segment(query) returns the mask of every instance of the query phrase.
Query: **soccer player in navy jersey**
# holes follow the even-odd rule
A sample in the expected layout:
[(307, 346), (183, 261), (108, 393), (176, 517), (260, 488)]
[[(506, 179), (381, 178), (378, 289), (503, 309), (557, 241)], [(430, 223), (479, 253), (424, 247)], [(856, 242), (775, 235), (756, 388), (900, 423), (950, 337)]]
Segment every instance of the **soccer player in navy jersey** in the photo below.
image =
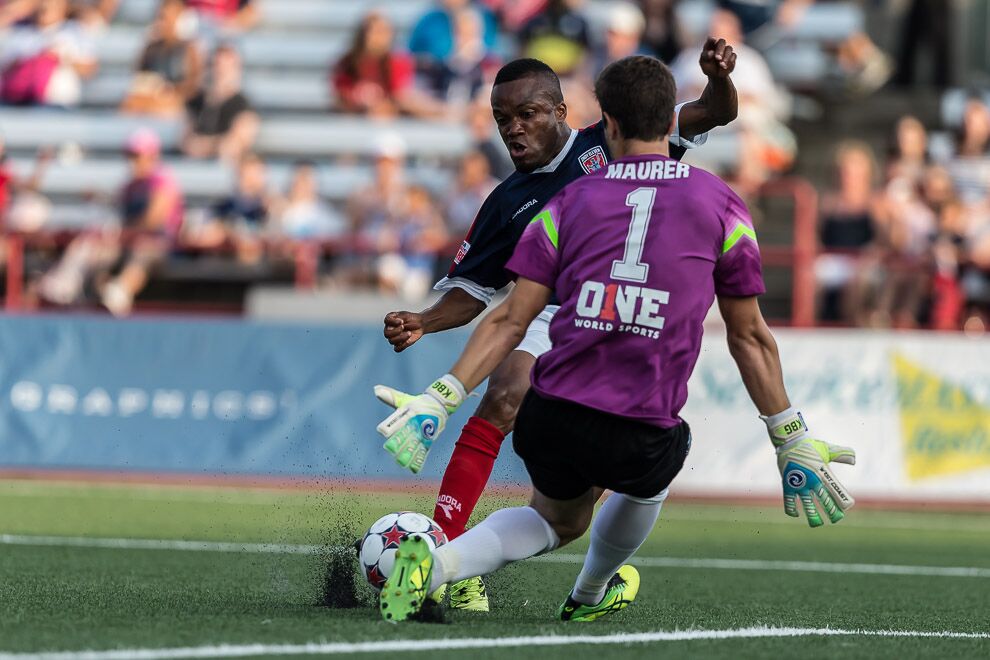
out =
[[(765, 291), (755, 230), (744, 202), (718, 177), (670, 157), (667, 140), (673, 121), (674, 80), (665, 66), (652, 57), (632, 56), (608, 65), (595, 84), (614, 163), (565, 187), (530, 221), (505, 268), (519, 277), (507, 299), (478, 325), (457, 362), (424, 393), (412, 398), (377, 427), (384, 436), (436, 437), (450, 411), (520, 344), (529, 325), (556, 294), (561, 304), (550, 325), (552, 348), (538, 358), (515, 425), (513, 447), (525, 464), (533, 485), (529, 506), (500, 509), (453, 541), (432, 550), (423, 535), (412, 534), (398, 543), (394, 564), (380, 595), (380, 610), (385, 621), (402, 622), (420, 610), (428, 593), (448, 583), (492, 572), (512, 562), (549, 552), (582, 536), (591, 522), (590, 545), (579, 575), (557, 611), (562, 621), (591, 621), (614, 614), (632, 603), (641, 587), (639, 573), (627, 563), (653, 530), (670, 485), (682, 468), (691, 446), (691, 432), (679, 414), (688, 397), (687, 384), (700, 353), (704, 319), (716, 298), (725, 323), (729, 352), (775, 446), (786, 514), (799, 517), (798, 498), (812, 527), (841, 521), (855, 501), (834, 475), (830, 462), (855, 464), (855, 451), (816, 440), (786, 393), (777, 345), (760, 312), (757, 297)], [(600, 488), (613, 491), (591, 523)]]
[[(567, 112), (558, 77), (551, 68), (536, 59), (521, 59), (508, 63), (497, 74), (491, 96), (493, 116), (516, 170), (486, 198), (446, 277), (434, 287), (446, 293), (435, 305), (419, 313), (404, 311), (389, 313), (384, 320), (384, 335), (398, 353), (410, 347), (423, 336), (468, 324), (487, 307), (495, 293), (515, 279), (505, 266), (529, 221), (554, 195), (577, 178), (606, 166), (611, 159), (603, 120), (583, 130), (572, 130), (566, 122)], [(559, 302), (553, 298), (529, 329), (523, 342), (494, 370), (480, 404), (463, 429), (443, 477), (433, 517), (451, 540), (461, 534), (487, 483), (505, 435), (512, 431), (519, 405), (530, 386), (530, 373), (537, 358), (550, 349), (548, 327)], [(709, 81), (700, 99), (675, 107), (675, 123), (669, 140), (672, 157), (679, 159), (687, 149), (705, 141), (708, 130), (734, 120), (737, 110), (736, 92), (730, 78), (737, 58), (731, 46), (721, 39), (708, 38), (699, 63)], [(488, 612), (488, 599), (480, 577), (451, 585), (451, 607)], [(412, 437), (408, 443), (393, 439), (384, 446), (400, 464), (418, 473), (430, 447)], [(397, 409), (412, 397), (380, 385), (374, 389), (379, 399)]]

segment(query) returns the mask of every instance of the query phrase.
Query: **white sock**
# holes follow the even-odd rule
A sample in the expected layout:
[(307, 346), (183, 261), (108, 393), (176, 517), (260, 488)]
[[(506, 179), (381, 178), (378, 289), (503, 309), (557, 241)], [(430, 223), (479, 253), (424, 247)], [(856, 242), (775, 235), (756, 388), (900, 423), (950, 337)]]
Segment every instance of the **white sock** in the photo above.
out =
[(511, 562), (528, 558), (553, 549), (558, 545), (559, 539), (549, 524), (535, 509), (529, 506), (497, 510), (479, 524), (452, 541), (439, 548), (433, 553), (434, 567), (430, 592), (444, 584), (456, 582), (467, 578), (489, 574)]
[(592, 525), (590, 546), (582, 569), (575, 584), (572, 595), (577, 602), (593, 606), (604, 598), (607, 583), (622, 565), (632, 557), (651, 532), (659, 515), (662, 503), (668, 493), (665, 489), (660, 495), (649, 499), (641, 499), (613, 493), (603, 505)]

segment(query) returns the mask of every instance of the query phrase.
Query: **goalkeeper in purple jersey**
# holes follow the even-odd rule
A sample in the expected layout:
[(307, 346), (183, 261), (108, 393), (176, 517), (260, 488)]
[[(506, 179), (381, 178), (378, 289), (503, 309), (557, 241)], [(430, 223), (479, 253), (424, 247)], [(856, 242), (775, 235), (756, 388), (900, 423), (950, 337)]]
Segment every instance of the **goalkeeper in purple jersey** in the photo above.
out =
[(667, 139), (673, 119), (674, 82), (665, 65), (649, 57), (630, 57), (608, 66), (595, 84), (604, 119), (604, 132), (614, 162), (562, 189), (530, 222), (506, 267), (518, 276), (515, 290), (477, 327), (459, 360), (428, 392), (409, 401), (378, 427), (385, 437), (435, 434), (456, 402), (465, 398), (523, 339), (527, 327), (556, 292), (561, 304), (550, 325), (551, 349), (536, 360), (528, 392), (516, 418), (514, 445), (534, 484), (530, 506), (499, 510), (471, 530), (430, 554), (425, 542), (415, 536), (400, 543), (391, 577), (383, 589), (380, 605), (385, 620), (401, 621), (417, 610), (426, 594), (442, 585), (495, 570), (511, 562), (554, 550), (581, 536), (589, 527), (598, 489), (614, 490), (591, 525), (590, 546), (582, 569), (557, 615), (564, 620), (590, 621), (625, 608), (639, 591), (639, 575), (627, 562), (652, 531), (669, 486), (682, 467), (691, 447), (691, 432), (679, 413), (687, 398), (687, 383), (700, 352), (703, 320), (715, 299), (726, 323), (729, 349), (750, 395), (767, 426), (781, 475), (785, 513), (798, 517), (798, 498), (811, 526), (823, 525), (822, 512), (835, 524), (855, 502), (832, 473), (829, 462), (855, 463), (854, 451), (815, 439), (786, 394), (777, 347), (760, 311), (756, 297), (764, 292), (756, 235), (746, 205), (716, 176), (670, 158)]
[[(445, 294), (434, 306), (422, 312), (393, 312), (385, 317), (384, 335), (398, 353), (410, 347), (424, 335), (464, 325), (483, 312), (495, 293), (516, 277), (505, 266), (531, 217), (568, 183), (606, 166), (612, 158), (601, 121), (581, 130), (570, 129), (559, 80), (551, 68), (536, 59), (521, 59), (509, 63), (497, 73), (491, 97), (493, 117), (517, 170), (485, 200), (447, 276), (435, 286)], [(433, 516), (451, 540), (464, 532), (468, 520), (487, 483), (504, 438), (512, 430), (518, 408), (529, 386), (529, 375), (536, 359), (550, 348), (548, 328), (558, 303), (554, 298), (529, 327), (525, 340), (495, 369), (475, 413), (464, 426), (442, 480)], [(668, 140), (671, 154), (678, 158), (689, 148), (705, 141), (708, 129), (730, 122), (736, 116), (737, 98), (730, 76), (737, 57), (725, 40), (708, 39), (698, 61), (710, 81), (700, 99), (675, 107), (676, 120)], [(474, 579), (451, 586), (451, 603), (455, 608), (487, 611), (488, 604), (482, 580)], [(385, 446), (400, 464), (417, 473), (423, 466), (430, 444), (394, 440)], [(409, 399), (409, 395), (381, 385), (374, 390), (382, 401), (396, 408)]]

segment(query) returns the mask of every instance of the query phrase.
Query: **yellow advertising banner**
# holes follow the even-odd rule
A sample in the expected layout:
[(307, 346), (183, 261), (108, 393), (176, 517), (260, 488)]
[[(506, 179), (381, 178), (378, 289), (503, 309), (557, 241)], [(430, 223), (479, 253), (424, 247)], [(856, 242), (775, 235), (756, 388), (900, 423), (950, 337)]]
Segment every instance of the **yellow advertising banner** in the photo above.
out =
[(895, 353), (894, 359), (907, 477), (912, 480), (963, 473), (990, 466), (990, 409), (980, 405), (966, 390), (921, 367)]

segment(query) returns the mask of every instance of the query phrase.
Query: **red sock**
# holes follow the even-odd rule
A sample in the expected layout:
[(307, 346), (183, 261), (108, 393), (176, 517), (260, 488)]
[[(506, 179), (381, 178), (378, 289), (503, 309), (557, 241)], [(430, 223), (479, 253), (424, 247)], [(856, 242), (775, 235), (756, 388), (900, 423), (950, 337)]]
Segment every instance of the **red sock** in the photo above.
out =
[(443, 529), (448, 539), (452, 540), (464, 533), (466, 525), (489, 479), (502, 442), (505, 436), (498, 428), (482, 418), (473, 415), (463, 428), (443, 477), (433, 518)]

